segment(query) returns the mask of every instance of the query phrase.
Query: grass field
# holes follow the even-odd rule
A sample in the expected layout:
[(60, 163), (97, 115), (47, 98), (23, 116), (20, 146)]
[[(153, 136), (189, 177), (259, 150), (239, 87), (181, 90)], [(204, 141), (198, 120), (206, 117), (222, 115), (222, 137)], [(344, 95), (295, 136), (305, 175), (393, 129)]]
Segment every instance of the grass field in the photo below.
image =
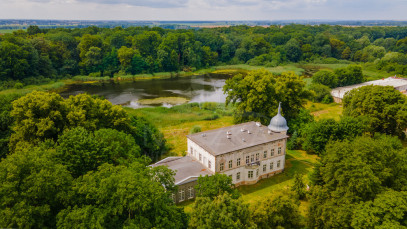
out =
[[(12, 32), (20, 30), (21, 29), (0, 29), (0, 34), (3, 34), (12, 33)], [(24, 29), (23, 29), (24, 31), (26, 30)]]
[(314, 115), (314, 116), (316, 120), (323, 119), (331, 118), (337, 120), (337, 122), (340, 118), (342, 114), (342, 110), (343, 110), (342, 104), (335, 103), (327, 104), (318, 103), (308, 102), (305, 107), (310, 110), (312, 115)]
[(172, 107), (172, 108), (159, 107), (151, 108), (144, 108), (136, 109), (126, 108), (126, 111), (131, 114), (144, 117), (155, 125), (163, 134), (171, 148), (170, 152), (164, 155), (163, 158), (170, 156), (182, 156), (187, 149), (187, 142), (186, 138), (193, 126), (200, 126), (202, 131), (233, 125), (232, 108), (231, 106), (225, 107), (225, 104), (207, 103), (200, 104), (194, 103), (190, 104), (186, 104)]

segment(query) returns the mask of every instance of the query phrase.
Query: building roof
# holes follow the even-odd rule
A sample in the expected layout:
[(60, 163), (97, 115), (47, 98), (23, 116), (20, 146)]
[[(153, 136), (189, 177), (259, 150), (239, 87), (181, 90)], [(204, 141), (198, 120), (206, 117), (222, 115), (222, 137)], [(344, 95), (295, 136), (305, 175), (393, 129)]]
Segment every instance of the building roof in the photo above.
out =
[(178, 185), (190, 182), (197, 179), (200, 175), (204, 176), (214, 174), (210, 170), (206, 169), (200, 162), (188, 156), (183, 157), (168, 157), (150, 166), (152, 167), (161, 166), (166, 166), (170, 169), (176, 172), (175, 179), (175, 184)]
[(338, 98), (343, 99), (345, 93), (353, 89), (358, 88), (364, 86), (372, 85), (385, 86), (391, 86), (397, 89), (398, 87), (405, 86), (407, 85), (407, 79), (403, 78), (391, 77), (389, 77), (384, 79), (378, 80), (365, 82), (360, 84), (358, 84), (342, 87), (335, 88), (331, 91), (331, 95), (334, 97)]
[(271, 130), (275, 132), (281, 132), (286, 131), (290, 128), (287, 126), (287, 122), (286, 120), (281, 114), (281, 101), (279, 104), (278, 110), (278, 114), (272, 118), (268, 127)]
[(268, 127), (255, 122), (248, 122), (232, 126), (216, 129), (198, 133), (189, 135), (187, 137), (211, 154), (215, 156), (247, 148), (277, 140), (288, 138), (288, 136), (284, 133), (280, 133), (269, 131)]

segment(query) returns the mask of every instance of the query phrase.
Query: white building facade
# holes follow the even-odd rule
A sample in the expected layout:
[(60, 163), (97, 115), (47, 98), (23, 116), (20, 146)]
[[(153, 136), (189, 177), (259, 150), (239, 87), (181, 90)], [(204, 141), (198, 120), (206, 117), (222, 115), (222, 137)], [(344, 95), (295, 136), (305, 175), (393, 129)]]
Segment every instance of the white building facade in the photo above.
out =
[(262, 179), (283, 171), (285, 167), (286, 144), (288, 137), (285, 133), (288, 129), (286, 121), (281, 115), (281, 109), (279, 106), (279, 112), (272, 120), (268, 127), (255, 122), (250, 122), (237, 125), (199, 133), (187, 136), (188, 156), (193, 158), (202, 164), (205, 168), (213, 173), (221, 173), (230, 176), (236, 186), (242, 185), (253, 184)]

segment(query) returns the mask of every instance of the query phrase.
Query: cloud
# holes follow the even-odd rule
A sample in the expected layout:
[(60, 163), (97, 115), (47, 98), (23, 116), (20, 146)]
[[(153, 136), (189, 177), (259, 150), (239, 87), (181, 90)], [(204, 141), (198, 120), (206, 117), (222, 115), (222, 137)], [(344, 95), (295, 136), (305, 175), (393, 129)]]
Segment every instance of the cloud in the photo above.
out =
[[(119, 4), (124, 4), (132, 6), (141, 6), (153, 8), (175, 8), (186, 7), (188, 2), (188, 0), (76, 0), (79, 2), (84, 2), (88, 3), (92, 2), (93, 3), (106, 4), (110, 4), (114, 5)], [(38, 0), (41, 1), (43, 0)]]
[(407, 0), (0, 0), (0, 18), (34, 19), (113, 20), (227, 20), (284, 20), (303, 19), (310, 20), (314, 19), (329, 20), (355, 20), (374, 19), (407, 20)]

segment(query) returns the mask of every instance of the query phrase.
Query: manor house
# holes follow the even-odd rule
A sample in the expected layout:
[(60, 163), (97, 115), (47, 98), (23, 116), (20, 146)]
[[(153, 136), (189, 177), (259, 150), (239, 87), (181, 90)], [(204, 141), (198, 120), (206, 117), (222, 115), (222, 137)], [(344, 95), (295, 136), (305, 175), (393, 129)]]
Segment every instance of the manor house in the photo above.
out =
[(178, 187), (178, 192), (173, 194), (173, 200), (177, 203), (195, 197), (194, 187), (199, 176), (211, 175), (217, 173), (225, 174), (231, 177), (235, 186), (253, 184), (264, 178), (267, 178), (277, 173), (281, 173), (284, 169), (285, 163), (286, 143), (288, 137), (286, 133), (288, 129), (286, 120), (281, 114), (281, 107), (279, 105), (278, 114), (271, 119), (270, 125), (264, 126), (257, 122), (250, 122), (189, 135), (187, 137), (188, 151), (186, 157), (169, 157), (152, 165), (153, 166), (165, 165), (176, 172), (175, 179), (175, 183)]

